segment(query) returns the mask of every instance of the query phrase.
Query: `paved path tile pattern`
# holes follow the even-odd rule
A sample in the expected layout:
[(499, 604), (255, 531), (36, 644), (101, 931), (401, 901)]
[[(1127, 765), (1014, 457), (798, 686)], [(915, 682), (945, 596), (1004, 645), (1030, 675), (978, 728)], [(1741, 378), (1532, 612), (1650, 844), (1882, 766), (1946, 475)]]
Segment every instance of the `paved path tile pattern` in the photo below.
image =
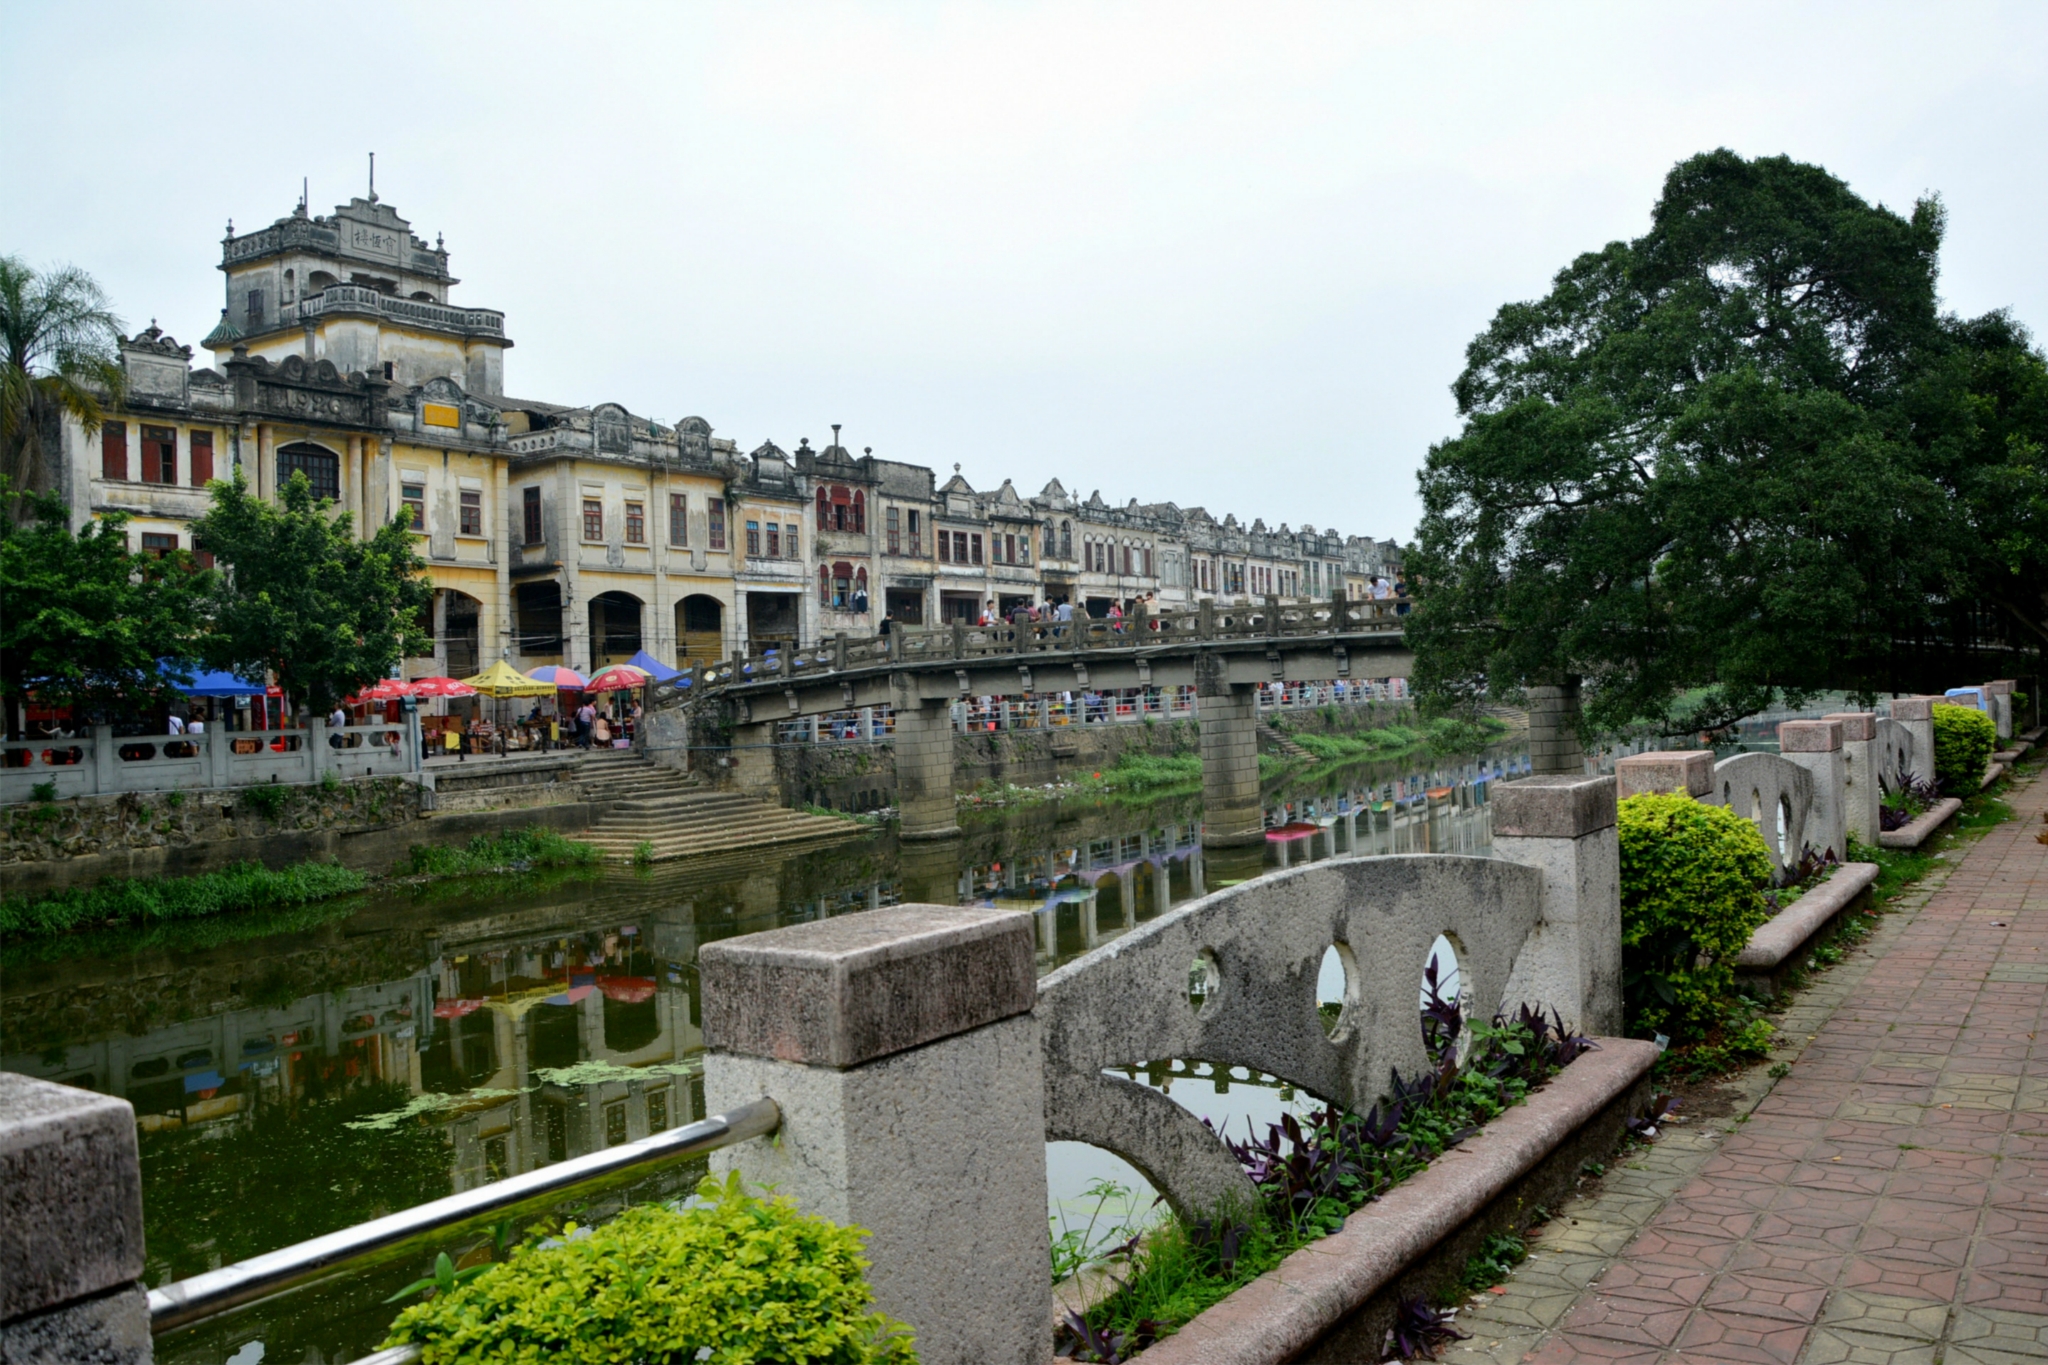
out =
[(2048, 1365), (2048, 847), (2036, 841), (2048, 803), (2048, 782), (2024, 779), (2008, 796), (2019, 817), (1995, 828), (1910, 895), (1859, 952), (1821, 978), (1778, 1019), (1790, 1072), (1780, 1081), (1752, 1072), (1737, 1117), (1668, 1127), (1657, 1143), (1608, 1173), (1597, 1195), (1571, 1204), (1533, 1242), (1534, 1253), (1499, 1294), (1485, 1295), (1461, 1317), (1472, 1338), (1444, 1353), (1449, 1365), (1567, 1365), (1572, 1362), (1728, 1361), (1752, 1365)]

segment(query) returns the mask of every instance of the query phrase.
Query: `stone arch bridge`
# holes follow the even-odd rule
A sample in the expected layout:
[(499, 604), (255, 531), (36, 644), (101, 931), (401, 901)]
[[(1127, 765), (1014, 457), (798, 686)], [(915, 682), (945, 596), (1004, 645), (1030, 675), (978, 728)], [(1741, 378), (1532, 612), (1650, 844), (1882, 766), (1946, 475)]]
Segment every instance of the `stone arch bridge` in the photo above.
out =
[(1263, 838), (1256, 741), (1256, 688), (1276, 682), (1327, 682), (1407, 676), (1413, 664), (1394, 601), (1274, 600), (1237, 607), (1204, 602), (1197, 609), (1065, 622), (899, 629), (867, 640), (838, 636), (813, 648), (712, 665), (650, 688), (650, 715), (657, 734), (668, 716), (723, 706), (733, 727), (733, 758), (740, 787), (772, 789), (775, 726), (795, 716), (881, 704), (894, 708), (901, 838), (943, 838), (958, 832), (953, 791), (951, 705), (962, 698), (1101, 689), (1192, 686), (1197, 694), (1206, 822), (1203, 842), (1213, 847), (1251, 844)]

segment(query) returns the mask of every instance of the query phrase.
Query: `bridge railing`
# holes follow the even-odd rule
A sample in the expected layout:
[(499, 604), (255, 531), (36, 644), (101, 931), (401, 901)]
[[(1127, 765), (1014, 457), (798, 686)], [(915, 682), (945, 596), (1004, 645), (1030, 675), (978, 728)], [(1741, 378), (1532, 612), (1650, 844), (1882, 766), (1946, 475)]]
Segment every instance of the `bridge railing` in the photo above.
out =
[(739, 683), (810, 677), (853, 669), (1101, 649), (1123, 649), (1199, 642), (1301, 637), (1401, 630), (1400, 616), (1408, 604), (1402, 598), (1354, 601), (1336, 598), (1287, 601), (1271, 598), (1255, 603), (1227, 605), (1208, 600), (1193, 608), (1154, 612), (1142, 608), (1128, 616), (1107, 618), (1083, 616), (1067, 621), (1002, 622), (987, 625), (958, 623), (929, 627), (893, 627), (888, 634), (862, 638), (839, 635), (807, 647), (765, 649), (760, 657), (720, 660), (649, 688), (649, 703), (655, 706), (673, 705), (710, 690)]
[[(1190, 720), (1199, 718), (1199, 700), (1191, 686), (1049, 691), (1031, 696), (999, 695), (969, 698), (953, 704), (952, 721), (961, 734), (1166, 720)], [(777, 722), (776, 743), (786, 745), (869, 743), (889, 741), (894, 736), (895, 708), (881, 705), (797, 716)], [(1404, 679), (1382, 681), (1342, 680), (1331, 683), (1276, 683), (1258, 688), (1255, 703), (1261, 715), (1400, 700), (1407, 696)]]

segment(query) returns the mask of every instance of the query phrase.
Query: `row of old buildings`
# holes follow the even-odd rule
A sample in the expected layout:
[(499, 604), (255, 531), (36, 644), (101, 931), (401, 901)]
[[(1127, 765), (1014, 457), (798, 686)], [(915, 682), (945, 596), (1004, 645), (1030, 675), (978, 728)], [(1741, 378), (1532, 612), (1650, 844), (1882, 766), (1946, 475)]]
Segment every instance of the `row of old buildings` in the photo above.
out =
[(434, 658), (413, 661), (408, 672), (465, 674), (504, 656), (522, 670), (550, 662), (591, 669), (644, 650), (677, 664), (876, 630), (885, 616), (916, 626), (1065, 601), (1098, 615), (1144, 596), (1163, 608), (1264, 596), (1366, 595), (1374, 578), (1400, 574), (1394, 542), (1213, 516), (1204, 509), (1078, 497), (1056, 481), (1027, 496), (1011, 485), (976, 490), (959, 474), (849, 451), (838, 439), (741, 449), (697, 416), (666, 424), (609, 402), (580, 407), (505, 395), (503, 313), (450, 303), (449, 255), (372, 194), (315, 217), (303, 201), (289, 217), (222, 241), (227, 306), (203, 345), (214, 364), (195, 368), (192, 350), (152, 326), (122, 344), (127, 390), (98, 431), (64, 430), (56, 480), (77, 518), (124, 510), (139, 550), (192, 549), (190, 523), (207, 509), (206, 481), (238, 469), (268, 497), (296, 472), (352, 516), (360, 533), (408, 511), (435, 584)]

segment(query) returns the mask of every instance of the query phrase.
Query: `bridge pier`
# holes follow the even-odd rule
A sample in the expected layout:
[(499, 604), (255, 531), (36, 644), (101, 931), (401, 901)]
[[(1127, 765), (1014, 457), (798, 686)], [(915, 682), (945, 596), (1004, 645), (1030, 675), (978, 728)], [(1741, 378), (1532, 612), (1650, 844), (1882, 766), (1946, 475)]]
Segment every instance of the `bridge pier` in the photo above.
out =
[(900, 813), (899, 838), (908, 841), (946, 838), (960, 834), (953, 792), (954, 736), (947, 703), (907, 699), (896, 708), (894, 745)]
[(1217, 686), (1201, 688), (1198, 720), (1203, 781), (1204, 817), (1203, 846), (1208, 847), (1238, 847), (1258, 844), (1264, 840), (1264, 821), (1261, 807), (1256, 728), (1256, 688), (1249, 686), (1233, 686), (1218, 681)]
[(1561, 686), (1532, 686), (1528, 688), (1529, 737), (1532, 774), (1584, 775), (1584, 756), (1576, 728), (1580, 714), (1580, 683), (1574, 677)]
[(780, 782), (775, 762), (776, 721), (735, 725), (732, 734), (732, 773), (735, 786), (743, 794), (762, 798), (781, 804)]

